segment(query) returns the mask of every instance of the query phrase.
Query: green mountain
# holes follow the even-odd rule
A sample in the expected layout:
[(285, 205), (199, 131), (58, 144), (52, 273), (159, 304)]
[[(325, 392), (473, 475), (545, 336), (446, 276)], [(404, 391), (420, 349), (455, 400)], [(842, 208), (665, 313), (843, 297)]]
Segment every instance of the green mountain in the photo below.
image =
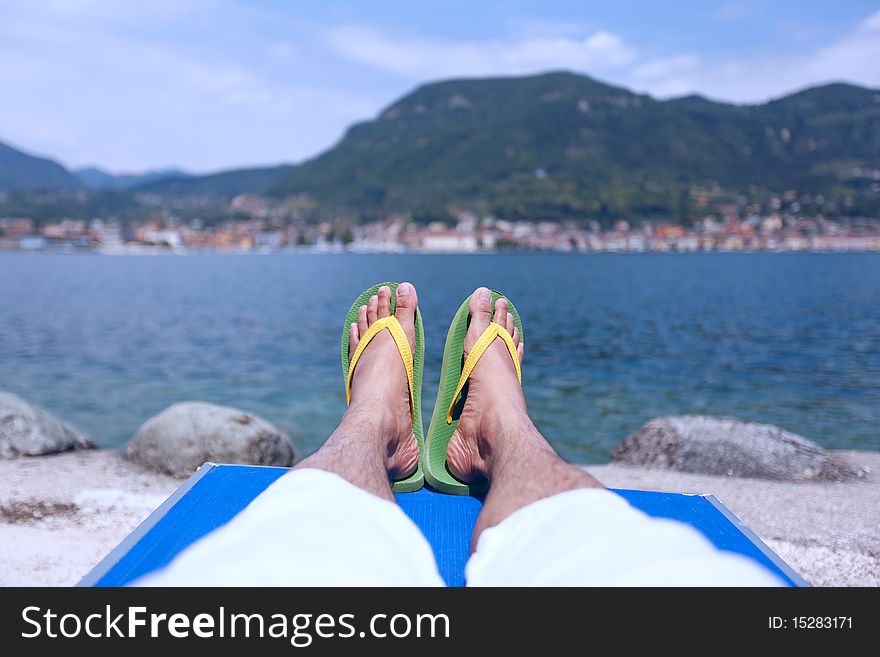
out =
[(281, 178), (291, 167), (290, 165), (278, 165), (266, 167), (235, 170), (200, 176), (184, 175), (168, 177), (136, 186), (136, 191), (173, 196), (199, 196), (229, 198), (242, 193), (262, 193)]
[(87, 188), (101, 190), (123, 190), (170, 178), (188, 178), (192, 175), (176, 169), (164, 169), (135, 174), (113, 174), (96, 167), (88, 167), (72, 171)]
[(443, 216), (453, 207), (469, 207), (509, 218), (537, 218), (688, 215), (693, 190), (704, 185), (734, 194), (753, 189), (782, 192), (842, 194), (867, 207), (868, 212), (880, 212), (880, 197), (864, 172), (880, 168), (880, 92), (840, 83), (814, 88), (760, 105), (740, 106), (714, 102), (695, 96), (664, 101), (565, 72), (515, 78), (453, 80), (422, 86), (384, 110), (377, 119), (353, 126), (338, 145), (310, 161), (289, 169), (269, 189), (274, 195), (309, 194), (325, 212), (363, 217), (393, 211), (407, 211), (422, 217)]
[[(83, 188), (82, 182), (54, 162), (29, 156), (0, 144), (0, 191), (14, 190), (3, 210), (53, 216), (62, 210), (73, 216), (104, 209), (120, 216), (140, 216), (158, 203), (193, 197), (195, 203), (175, 204), (175, 213), (191, 207), (203, 220), (228, 216), (228, 199), (243, 192), (296, 198), (297, 211), (304, 219), (345, 218), (356, 222), (402, 211), (418, 220), (447, 218), (455, 209), (468, 209), (508, 219), (569, 219), (661, 218), (685, 222), (730, 202), (768, 204), (772, 195), (786, 193), (786, 204), (798, 200), (805, 212), (880, 218), (880, 91), (846, 84), (828, 84), (757, 105), (731, 105), (693, 96), (662, 101), (577, 74), (556, 72), (524, 77), (453, 80), (423, 85), (382, 111), (376, 119), (352, 126), (337, 145), (305, 163), (227, 171), (204, 176), (165, 171), (147, 178), (115, 177), (98, 170), (78, 172), (90, 189), (86, 209), (80, 195), (64, 192)], [(61, 189), (52, 207), (32, 189)], [(138, 192), (154, 195), (145, 206)]]
[(81, 187), (82, 183), (62, 166), (52, 160), (27, 154), (0, 142), (0, 192), (4, 192), (24, 190), (73, 190)]

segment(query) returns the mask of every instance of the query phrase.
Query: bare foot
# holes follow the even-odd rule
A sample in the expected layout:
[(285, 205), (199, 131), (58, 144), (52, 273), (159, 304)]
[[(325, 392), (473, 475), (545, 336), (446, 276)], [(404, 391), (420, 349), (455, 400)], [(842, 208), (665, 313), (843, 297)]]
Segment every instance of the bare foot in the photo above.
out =
[[(352, 377), (350, 414), (365, 415), (377, 423), (379, 436), (385, 440), (385, 463), (389, 478), (393, 481), (405, 478), (415, 471), (418, 463), (419, 451), (413, 428), (409, 391), (405, 369), (394, 340), (388, 331), (383, 331), (374, 337), (361, 356)], [(358, 321), (350, 326), (350, 355), (354, 354), (361, 337), (375, 321), (391, 315), (391, 288), (384, 286), (358, 312)], [(411, 350), (415, 351), (415, 338), (414, 319), (418, 301), (415, 287), (409, 283), (401, 283), (397, 289), (396, 316), (406, 334)]]
[[(493, 440), (503, 433), (502, 427), (514, 424), (530, 423), (524, 397), (510, 354), (502, 340), (496, 339), (480, 359), (469, 378), (467, 398), (456, 429), (447, 447), (447, 463), (453, 475), (464, 482), (475, 483), (489, 478), (489, 463), (495, 446)], [(465, 359), (484, 330), (493, 322), (505, 327), (512, 337), (521, 362), (523, 358), (523, 344), (505, 299), (498, 299), (492, 315), (491, 292), (482, 286), (473, 293), (469, 306), (471, 320), (463, 345)]]

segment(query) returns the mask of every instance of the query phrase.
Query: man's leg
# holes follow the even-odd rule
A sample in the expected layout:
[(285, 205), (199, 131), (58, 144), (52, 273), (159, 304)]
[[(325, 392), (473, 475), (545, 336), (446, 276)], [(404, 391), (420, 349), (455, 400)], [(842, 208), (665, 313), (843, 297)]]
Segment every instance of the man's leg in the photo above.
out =
[[(294, 469), (319, 469), (337, 474), (356, 486), (386, 500), (394, 501), (390, 481), (408, 476), (417, 467), (419, 452), (413, 430), (406, 374), (397, 348), (389, 332), (384, 331), (374, 338), (359, 360), (352, 379), (351, 402), (338, 427), (317, 452), (300, 462)], [(354, 354), (361, 337), (376, 320), (391, 315), (390, 288), (384, 287), (358, 312), (358, 322), (350, 326), (350, 354)], [(396, 314), (413, 351), (415, 347), (414, 319), (418, 300), (414, 286), (405, 282), (398, 287)]]
[[(468, 583), (474, 585), (529, 585), (656, 584), (660, 585), (739, 584), (764, 585), (780, 583), (770, 573), (746, 559), (716, 550), (702, 535), (684, 524), (650, 518), (607, 489), (590, 475), (560, 458), (532, 423), (509, 353), (499, 339), (483, 355), (470, 379), (468, 397), (446, 455), (451, 472), (464, 481), (490, 480), (491, 486), (473, 533), (473, 554), (467, 568)], [(470, 307), (472, 319), (464, 344), (466, 354), (491, 320), (504, 326), (512, 335), (522, 361), (523, 347), (504, 299), (497, 301), (493, 317), (489, 290), (480, 287), (473, 295)]]
[[(390, 481), (411, 474), (418, 462), (418, 446), (413, 433), (408, 388), (403, 363), (390, 334), (386, 330), (375, 337), (363, 353), (353, 376), (351, 404), (334, 432), (319, 450), (273, 484), (229, 523), (187, 548), (164, 570), (139, 582), (147, 585), (442, 585), (430, 545), (394, 500)], [(384, 286), (360, 312), (358, 322), (350, 327), (351, 353), (371, 323), (390, 314), (390, 289)], [(417, 294), (411, 283), (398, 286), (396, 314), (413, 348)]]

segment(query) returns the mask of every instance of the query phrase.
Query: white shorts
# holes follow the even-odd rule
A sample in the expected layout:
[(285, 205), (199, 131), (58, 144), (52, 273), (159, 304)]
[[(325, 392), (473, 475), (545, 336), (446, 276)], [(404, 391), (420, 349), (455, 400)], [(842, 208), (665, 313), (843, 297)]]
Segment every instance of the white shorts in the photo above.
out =
[[(231, 521), (186, 548), (168, 566), (137, 581), (139, 586), (443, 586), (431, 547), (418, 528), (398, 505), (370, 494), (334, 474), (316, 469), (298, 469), (278, 479)], [(699, 586), (780, 586), (784, 582), (756, 562), (737, 554), (716, 549), (701, 533), (683, 523), (649, 517), (612, 492), (599, 489), (578, 489), (549, 497), (523, 507), (497, 525), (484, 531), (466, 567), (467, 586), (614, 586), (618, 585)]]

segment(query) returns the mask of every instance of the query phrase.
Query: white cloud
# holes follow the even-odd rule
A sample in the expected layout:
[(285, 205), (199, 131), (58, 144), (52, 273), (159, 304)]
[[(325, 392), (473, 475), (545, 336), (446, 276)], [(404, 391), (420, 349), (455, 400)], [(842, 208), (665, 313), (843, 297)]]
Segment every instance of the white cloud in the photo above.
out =
[(725, 21), (739, 21), (755, 17), (761, 13), (763, 3), (752, 0), (737, 0), (739, 1), (729, 2), (722, 5), (717, 9), (715, 15), (718, 20)]
[(191, 40), (172, 36), (168, 27), (211, 31), (213, 21), (254, 33), (253, 17), (220, 0), (157, 1), (124, 6), (92, 0), (85, 2), (59, 2), (57, 7), (25, 3), (7, 7), (0, 25), (0, 85), (0, 141), (9, 141), (23, 149), (59, 159), (69, 167), (95, 163), (113, 170), (133, 170), (174, 165), (200, 171), (301, 159), (320, 151), (333, 142), (347, 125), (374, 113), (385, 99), (364, 97), (341, 86), (331, 87), (296, 73), (312, 64), (298, 59), (296, 49), (282, 41), (245, 38), (235, 45), (227, 38)]
[[(696, 92), (725, 101), (756, 102), (813, 84), (839, 79), (880, 88), (880, 11), (831, 42), (820, 42), (821, 33), (811, 33), (798, 43), (799, 51), (760, 57), (743, 54), (725, 61), (706, 51), (644, 55), (651, 43), (635, 44), (617, 34), (569, 22), (499, 21), (496, 37), (478, 40), (398, 36), (355, 22), (328, 28), (327, 20), (354, 20), (350, 13), (316, 14), (230, 0), (152, 0), (146, 3), (125, 3), (106, 0), (0, 0), (0, 139), (74, 166), (95, 163), (117, 171), (176, 165), (199, 171), (303, 159), (330, 146), (351, 122), (367, 119), (418, 83), (456, 76), (516, 75), (561, 68), (577, 71), (664, 97)], [(746, 0), (721, 12), (731, 19), (762, 6)]]
[(676, 55), (639, 64), (629, 71), (626, 81), (637, 89), (663, 97), (677, 96), (689, 93), (699, 93), (716, 99), (740, 102), (759, 102), (806, 87), (834, 81), (845, 81), (872, 87), (880, 87), (880, 11), (866, 18), (852, 30), (833, 43), (795, 55), (727, 61), (710, 61), (691, 54)]
[(880, 30), (880, 11), (877, 11), (876, 13), (864, 20), (860, 26), (860, 31), (865, 32), (870, 32)]
[(583, 24), (579, 22), (547, 19), (538, 19), (531, 17), (524, 20), (520, 19), (508, 21), (510, 28), (510, 33), (523, 38), (557, 37), (562, 36), (577, 38), (583, 35), (585, 31)]
[(605, 71), (617, 69), (635, 60), (635, 52), (620, 37), (600, 30), (584, 38), (557, 36), (528, 37), (514, 42), (490, 41), (471, 42), (416, 38), (394, 38), (370, 27), (358, 25), (345, 25), (325, 31), (326, 41), (335, 52), (353, 62), (419, 81), (456, 76), (504, 75), (530, 73), (552, 69), (570, 69), (584, 72)]
[(685, 94), (692, 91), (692, 76), (698, 71), (701, 64), (701, 58), (694, 54), (683, 54), (650, 60), (633, 68), (632, 77), (639, 84), (651, 89), (652, 93), (662, 96), (673, 96)]
[(818, 50), (815, 56), (808, 62), (805, 73), (820, 79), (847, 79), (873, 85), (880, 85), (880, 10), (863, 21), (853, 33), (836, 43)]
[(293, 44), (287, 41), (279, 41), (270, 45), (267, 49), (267, 53), (272, 58), (281, 61), (288, 61), (297, 54), (297, 50)]
[(637, 78), (650, 80), (691, 71), (698, 67), (700, 63), (699, 56), (692, 54), (685, 54), (651, 60), (637, 66), (633, 69), (633, 75)]

